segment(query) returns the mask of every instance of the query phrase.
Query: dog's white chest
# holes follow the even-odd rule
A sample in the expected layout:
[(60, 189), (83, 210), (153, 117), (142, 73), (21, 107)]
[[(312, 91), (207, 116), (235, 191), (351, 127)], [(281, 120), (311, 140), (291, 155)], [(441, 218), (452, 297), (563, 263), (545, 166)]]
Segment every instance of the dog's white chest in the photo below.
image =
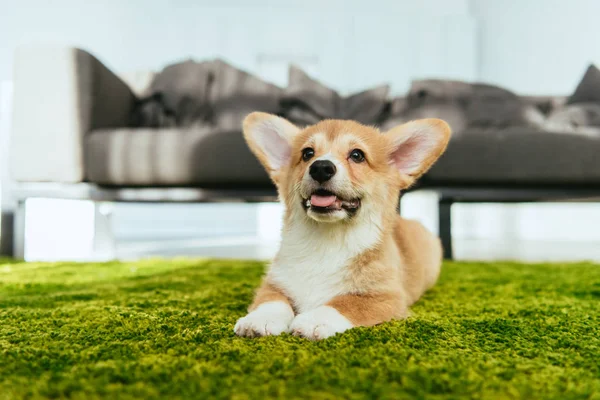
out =
[(347, 281), (348, 266), (356, 256), (374, 245), (378, 239), (378, 235), (371, 229), (359, 229), (355, 232), (350, 232), (338, 237), (327, 235), (322, 235), (295, 230), (293, 234), (284, 237), (277, 257), (270, 270), (269, 275), (273, 282), (284, 290), (293, 302), (299, 313), (305, 312), (325, 304), (334, 297), (347, 293), (352, 290)]
[(314, 253), (301, 257), (281, 258), (272, 266), (271, 273), (272, 280), (281, 287), (291, 299), (299, 312), (304, 312), (325, 304), (335, 296), (346, 292), (345, 281), (345, 267), (348, 262), (348, 258), (333, 255), (329, 252), (315, 251)]

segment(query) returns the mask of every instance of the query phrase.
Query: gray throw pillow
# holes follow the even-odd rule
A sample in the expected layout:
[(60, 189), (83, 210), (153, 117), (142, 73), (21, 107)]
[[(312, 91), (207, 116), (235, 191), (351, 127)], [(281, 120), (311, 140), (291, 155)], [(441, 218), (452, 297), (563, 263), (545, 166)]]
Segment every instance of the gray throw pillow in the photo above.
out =
[(214, 81), (210, 89), (210, 102), (213, 114), (211, 122), (214, 126), (224, 130), (239, 130), (246, 115), (254, 111), (260, 111), (270, 113), (278, 113), (282, 89), (275, 85), (267, 82), (245, 71), (235, 67), (221, 60), (214, 60), (213, 65)]
[(297, 66), (291, 66), (289, 72), (289, 83), (281, 101), (282, 115), (298, 125), (309, 125), (324, 119), (350, 119), (367, 124), (374, 124), (378, 122), (383, 114), (387, 105), (387, 98), (390, 86), (384, 85), (360, 92), (344, 98), (336, 91), (309, 76)]
[(440, 118), (446, 120), (455, 132), (460, 132), (468, 127), (481, 128), (503, 128), (511, 126), (532, 126), (529, 116), (531, 106), (523, 101), (520, 97), (505, 89), (492, 85), (446, 80), (432, 80), (413, 81), (407, 97), (407, 105), (404, 115), (406, 120), (421, 118)]
[(409, 121), (407, 113), (408, 101), (407, 97), (396, 97), (389, 101), (387, 106), (385, 115), (382, 116), (382, 120), (378, 124), (381, 131), (386, 131), (396, 126), (404, 123)]
[(567, 104), (585, 103), (592, 102), (600, 102), (600, 70), (593, 64), (589, 66), (574, 92), (567, 101)]
[(472, 94), (467, 104), (467, 117), (469, 126), (478, 127), (495, 127), (526, 126), (528, 125), (525, 113), (528, 106), (520, 97), (508, 90), (493, 85), (476, 83), (472, 85)]
[(251, 111), (261, 111), (275, 113), (279, 112), (279, 100), (283, 89), (260, 79), (221, 60), (198, 62), (189, 60), (168, 66), (156, 75), (151, 85), (149, 96), (137, 102), (131, 120), (131, 125), (135, 127), (186, 127), (210, 125), (226, 130), (240, 130), (243, 119)]
[(545, 128), (551, 131), (564, 132), (582, 132), (586, 133), (590, 131), (597, 132), (600, 125), (600, 103), (579, 103), (566, 106), (553, 112), (546, 121)]
[(132, 113), (130, 117), (129, 126), (136, 128), (154, 128), (173, 127), (177, 126), (174, 112), (166, 107), (163, 97), (161, 93), (154, 93), (152, 95), (136, 100)]
[(387, 104), (387, 99), (389, 91), (389, 86), (383, 85), (362, 91), (340, 99), (340, 119), (351, 119), (367, 124), (377, 122), (384, 108)]
[(211, 108), (208, 97), (210, 87), (214, 79), (212, 61), (196, 62), (191, 59), (180, 63), (167, 66), (154, 77), (150, 90), (153, 95), (160, 95), (163, 107), (175, 116), (176, 126), (187, 127), (210, 118)]

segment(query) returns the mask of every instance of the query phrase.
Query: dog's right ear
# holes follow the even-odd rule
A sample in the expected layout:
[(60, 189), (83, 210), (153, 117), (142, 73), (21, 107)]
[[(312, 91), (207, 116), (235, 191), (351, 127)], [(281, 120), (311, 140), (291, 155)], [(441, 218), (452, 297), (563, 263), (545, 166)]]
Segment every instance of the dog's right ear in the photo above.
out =
[(300, 131), (300, 129), (285, 119), (274, 115), (260, 112), (253, 112), (246, 117), (243, 122), (243, 133), (246, 141), (250, 149), (256, 156), (267, 171), (272, 179), (277, 183), (278, 172), (291, 161), (291, 145), (294, 135)]

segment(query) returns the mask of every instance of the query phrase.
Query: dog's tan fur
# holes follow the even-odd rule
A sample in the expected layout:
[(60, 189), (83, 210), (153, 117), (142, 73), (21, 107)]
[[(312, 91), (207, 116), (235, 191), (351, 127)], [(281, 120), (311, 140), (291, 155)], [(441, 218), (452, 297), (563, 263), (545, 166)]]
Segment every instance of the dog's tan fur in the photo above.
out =
[(283, 291), (276, 286), (265, 280), (257, 291), (253, 303), (249, 306), (248, 311), (251, 311), (255, 309), (260, 305), (267, 302), (278, 301), (282, 301), (291, 305), (287, 297)]
[[(262, 113), (251, 113), (244, 122), (244, 135), (251, 149), (265, 167), (278, 188), (281, 200), (285, 204), (284, 233), (299, 229), (299, 223), (309, 231), (326, 232), (324, 237), (331, 237), (332, 252), (337, 251), (334, 237), (344, 244), (344, 236), (363, 224), (376, 226), (377, 238), (362, 251), (352, 256), (339, 272), (340, 280), (336, 287), (338, 292), (322, 305), (334, 308), (355, 326), (368, 326), (408, 315), (410, 305), (419, 299), (436, 281), (440, 272), (442, 253), (439, 240), (417, 222), (404, 219), (396, 213), (399, 192), (408, 187), (429, 168), (445, 150), (450, 136), (450, 128), (445, 122), (435, 119), (415, 121), (395, 128), (385, 133), (352, 121), (329, 120), (301, 129), (281, 118)], [(309, 218), (299, 205), (302, 198), (299, 193), (302, 181), (311, 163), (302, 160), (302, 148), (314, 147), (315, 159), (326, 154), (338, 161), (347, 173), (348, 183), (342, 190), (362, 196), (362, 204), (356, 216), (332, 223), (319, 222)], [(249, 311), (269, 302), (280, 301), (290, 305), (296, 314), (306, 311), (300, 309), (301, 298), (293, 297), (275, 278), (271, 270), (266, 276)], [(283, 146), (289, 153), (288, 157), (273, 161), (274, 150), (265, 149), (267, 139), (256, 138), (258, 129), (272, 129), (277, 131), (282, 139), (290, 147)], [(357, 163), (348, 158), (348, 152), (356, 148), (363, 150), (366, 156), (366, 162)], [(278, 264), (278, 257), (289, 257), (280, 252), (273, 263)], [(302, 254), (294, 254), (295, 259), (302, 261)], [(278, 276), (286, 273), (278, 270)]]

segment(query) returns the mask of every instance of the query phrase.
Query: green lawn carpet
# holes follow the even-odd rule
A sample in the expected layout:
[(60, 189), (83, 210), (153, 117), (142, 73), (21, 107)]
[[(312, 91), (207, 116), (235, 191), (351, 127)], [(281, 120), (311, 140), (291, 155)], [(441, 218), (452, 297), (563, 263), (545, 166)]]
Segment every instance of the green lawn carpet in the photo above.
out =
[(286, 335), (259, 339), (238, 338), (232, 333), (235, 320), (244, 315), (264, 268), (264, 262), (250, 262), (179, 259), (100, 264), (0, 262), (0, 399), (35, 398), (123, 399), (128, 398), (233, 398), (237, 399), (292, 398), (326, 399), (341, 398), (412, 398), (435, 399), (450, 398), (600, 399), (600, 266), (589, 263), (534, 265), (509, 263), (445, 263), (440, 283), (413, 307), (413, 317), (371, 328), (358, 328), (319, 343)]

